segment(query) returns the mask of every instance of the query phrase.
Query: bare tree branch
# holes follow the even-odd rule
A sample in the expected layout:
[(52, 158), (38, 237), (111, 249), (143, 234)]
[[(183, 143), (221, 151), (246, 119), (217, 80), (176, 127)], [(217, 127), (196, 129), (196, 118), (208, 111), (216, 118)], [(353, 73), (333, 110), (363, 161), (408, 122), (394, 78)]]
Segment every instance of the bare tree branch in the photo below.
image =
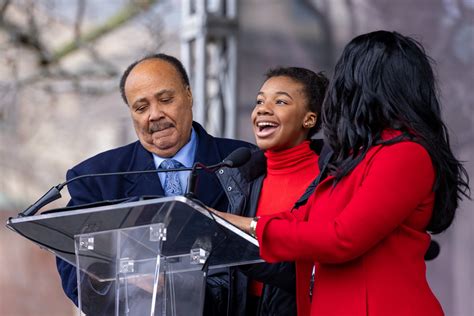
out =
[(12, 42), (30, 48), (38, 54), (39, 64), (43, 65), (49, 63), (50, 55), (46, 47), (39, 39), (39, 38), (30, 32), (32, 30), (24, 30), (23, 28), (16, 24), (4, 18), (0, 20), (0, 27), (6, 30), (9, 35)]
[(82, 25), (86, 6), (86, 1), (84, 0), (77, 0), (78, 2), (75, 25), (74, 26), (74, 32), (75, 40), (78, 41), (80, 40), (81, 30)]
[(0, 5), (0, 20), (4, 18), (3, 17), (10, 3), (10, 0), (3, 0)]
[[(84, 44), (92, 43), (105, 35), (121, 26), (139, 14), (158, 1), (156, 0), (141, 0), (130, 3), (102, 24), (84, 34), (80, 34), (80, 26), (82, 23), (82, 18), (85, 8), (85, 4), (84, 0), (79, 0), (78, 7), (77, 20), (75, 24), (75, 35), (73, 39), (54, 52), (50, 52), (46, 45), (41, 41), (38, 35), (38, 29), (33, 12), (33, 1), (28, 10), (28, 29), (25, 29), (13, 22), (6, 19), (0, 15), (0, 27), (6, 30), (13, 42), (28, 47), (37, 53), (40, 66), (47, 66), (56, 63), (66, 56), (82, 48)], [(10, 0), (5, 0), (0, 7), (0, 13), (2, 8), (6, 9)]]
[(66, 44), (61, 48), (52, 54), (51, 63), (55, 63), (64, 57), (70, 54), (80, 48), (80, 43), (88, 43), (93, 42), (124, 24), (137, 15), (141, 13), (143, 9), (157, 2), (157, 0), (140, 0), (138, 4), (131, 3), (129, 4), (117, 13), (111, 17), (103, 24), (80, 36), (79, 40), (75, 39)]

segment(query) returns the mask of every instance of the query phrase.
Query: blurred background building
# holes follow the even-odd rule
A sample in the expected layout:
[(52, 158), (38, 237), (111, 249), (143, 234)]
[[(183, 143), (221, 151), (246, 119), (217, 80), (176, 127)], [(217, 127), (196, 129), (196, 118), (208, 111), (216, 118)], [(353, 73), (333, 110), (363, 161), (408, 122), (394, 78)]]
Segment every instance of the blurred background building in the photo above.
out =
[[(264, 73), (269, 67), (295, 65), (325, 72), (330, 75), (343, 46), (356, 35), (379, 29), (395, 30), (420, 41), (434, 61), (446, 120), (451, 134), (452, 145), (458, 157), (463, 160), (470, 175), (474, 178), (474, 0), (212, 0), (41, 0), (0, 0), (0, 224), (29, 205), (53, 185), (62, 182), (68, 168), (99, 152), (131, 142), (136, 139), (126, 105), (121, 100), (118, 87), (120, 75), (128, 64), (149, 53), (164, 52), (182, 58), (190, 72), (195, 99), (195, 118), (202, 123), (215, 135), (226, 135), (254, 142), (249, 119)], [(8, 230), (1, 224), (0, 232), (0, 315), (76, 315), (76, 311), (62, 292), (53, 256)], [(474, 315), (474, 202), (463, 201), (453, 227), (435, 238), (442, 245), (438, 259), (427, 263), (428, 278), (447, 315), (460, 316)], [(49, 207), (59, 207), (67, 203), (67, 193), (65, 189), (63, 198)]]

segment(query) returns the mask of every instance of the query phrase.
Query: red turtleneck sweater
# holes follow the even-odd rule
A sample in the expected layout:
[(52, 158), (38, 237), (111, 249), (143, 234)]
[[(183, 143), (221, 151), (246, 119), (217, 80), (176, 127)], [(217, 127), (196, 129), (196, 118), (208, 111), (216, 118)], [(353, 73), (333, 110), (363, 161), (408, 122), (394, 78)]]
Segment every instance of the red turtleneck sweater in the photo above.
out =
[[(317, 176), (319, 172), (318, 163), (318, 156), (310, 147), (310, 141), (304, 141), (304, 142), (292, 148), (285, 150), (276, 152), (268, 150), (264, 153), (267, 159), (267, 173), (260, 193), (256, 216), (269, 215), (291, 210), (294, 204), (303, 194), (308, 186)], [(252, 281), (250, 288), (250, 293), (255, 296), (260, 296), (262, 291), (263, 286), (260, 282)]]

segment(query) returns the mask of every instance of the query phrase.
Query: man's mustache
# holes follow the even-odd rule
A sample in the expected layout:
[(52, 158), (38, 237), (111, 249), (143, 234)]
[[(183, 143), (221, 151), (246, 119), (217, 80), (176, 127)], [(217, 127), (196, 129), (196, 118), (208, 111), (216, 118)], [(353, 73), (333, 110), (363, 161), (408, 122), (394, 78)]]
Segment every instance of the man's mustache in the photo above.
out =
[(154, 122), (150, 123), (148, 130), (149, 133), (151, 134), (174, 126), (174, 124), (170, 122), (166, 121), (157, 121), (159, 122)]

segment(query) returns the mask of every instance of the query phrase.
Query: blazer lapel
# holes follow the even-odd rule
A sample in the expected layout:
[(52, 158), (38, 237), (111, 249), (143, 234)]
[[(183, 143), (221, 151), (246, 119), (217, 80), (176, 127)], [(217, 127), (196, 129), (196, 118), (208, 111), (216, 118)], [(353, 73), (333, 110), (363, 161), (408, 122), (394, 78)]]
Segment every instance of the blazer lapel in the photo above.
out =
[[(149, 195), (156, 195), (165, 196), (157, 173), (156, 173), (138, 174), (128, 175), (125, 177), (128, 183), (125, 193), (126, 197), (131, 197)], [(138, 141), (134, 151), (127, 171), (132, 171), (151, 170), (156, 169), (152, 154), (143, 148), (139, 141)]]
[[(196, 193), (197, 198), (206, 205), (213, 207), (224, 194), (220, 184), (216, 176), (212, 173), (200, 169), (197, 174)], [(198, 124), (194, 122), (193, 126), (197, 134), (198, 143), (195, 158), (195, 162), (199, 162), (205, 165), (212, 165), (222, 161), (223, 157), (221, 157), (214, 139)]]

